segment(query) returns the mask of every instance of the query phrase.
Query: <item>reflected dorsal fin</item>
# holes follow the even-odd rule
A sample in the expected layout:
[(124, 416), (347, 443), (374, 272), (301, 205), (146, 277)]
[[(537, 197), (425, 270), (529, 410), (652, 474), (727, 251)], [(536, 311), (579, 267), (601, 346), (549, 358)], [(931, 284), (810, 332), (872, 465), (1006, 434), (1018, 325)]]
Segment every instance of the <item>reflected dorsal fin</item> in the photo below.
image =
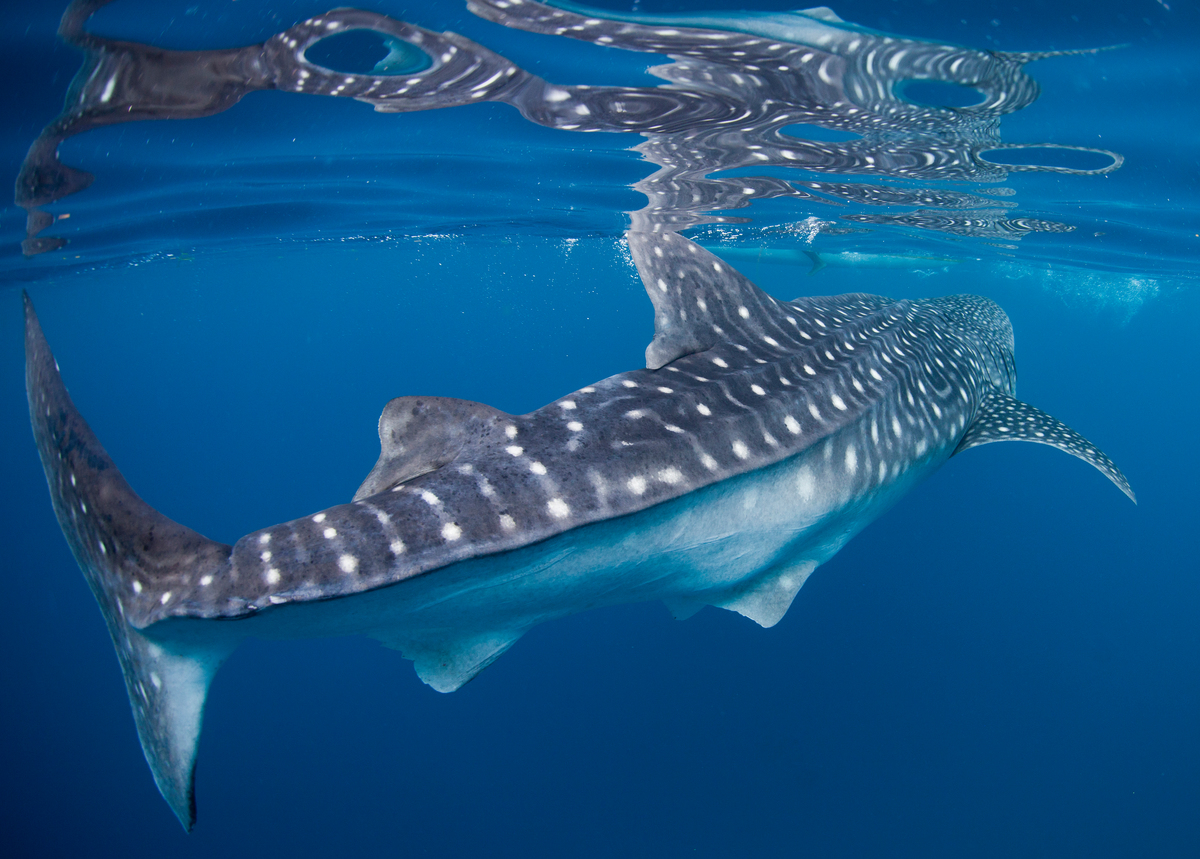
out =
[(378, 429), (381, 451), (378, 461), (355, 494), (354, 502), (378, 494), (421, 475), (437, 470), (454, 459), (472, 435), (482, 432), (487, 425), (510, 418), (506, 413), (482, 404), (449, 397), (396, 397), (386, 405), (379, 420)]
[(1007, 441), (1023, 441), (1046, 444), (1073, 455), (1094, 466), (1136, 503), (1136, 498), (1126, 478), (1109, 457), (1081, 435), (1046, 413), (1001, 392), (993, 390), (984, 399), (975, 419), (967, 429), (954, 453), (988, 443)]
[(723, 342), (759, 342), (768, 329), (768, 321), (778, 308), (775, 301), (725, 262), (693, 242), (673, 232), (630, 232), (626, 235), (633, 258), (655, 310), (655, 337), (646, 350), (647, 369), (659, 369), (677, 358), (707, 350)]

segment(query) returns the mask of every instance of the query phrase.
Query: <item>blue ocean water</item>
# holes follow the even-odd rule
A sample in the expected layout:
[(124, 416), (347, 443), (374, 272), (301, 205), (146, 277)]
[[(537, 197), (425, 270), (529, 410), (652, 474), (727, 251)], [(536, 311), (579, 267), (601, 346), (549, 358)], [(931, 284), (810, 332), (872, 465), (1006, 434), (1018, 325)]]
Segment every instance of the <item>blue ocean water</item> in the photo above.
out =
[[(196, 780), (200, 823), (184, 836), (146, 769), (106, 628), (56, 524), (29, 429), (24, 391), (20, 289), (29, 290), (77, 405), (137, 493), (172, 518), (221, 541), (349, 499), (379, 453), (374, 423), (384, 402), (401, 394), (453, 395), (522, 414), (587, 383), (643, 364), (653, 313), (619, 236), (647, 198), (632, 186), (653, 173), (632, 133), (582, 133), (530, 123), (509, 105), (490, 102), (392, 116), (350, 99), (264, 90), (206, 118), (120, 123), (66, 138), (59, 159), (96, 177), (91, 187), (42, 207), (57, 219), (39, 234), (67, 243), (27, 258), (25, 209), (0, 210), (1, 408), (6, 559), (0, 805), (9, 855), (738, 856), (764, 852), (817, 856), (1196, 856), (1200, 850), (1200, 570), (1195, 551), (1196, 423), (1200, 159), (1195, 150), (1198, 17), (1182, 3), (862, 2), (836, 7), (841, 18), (878, 32), (987, 51), (1114, 50), (1040, 59), (1026, 67), (1041, 96), (998, 122), (999, 142), (1089, 147), (1122, 155), (1120, 169), (1094, 175), (1026, 171), (940, 182), (885, 177), (878, 186), (988, 194), (1014, 208), (936, 209), (910, 205), (870, 206), (821, 190), (720, 212), (750, 221), (700, 225), (690, 230), (776, 297), (861, 291), (906, 298), (972, 292), (996, 299), (1014, 321), (1021, 396), (1083, 432), (1115, 458), (1139, 494), (1136, 508), (1088, 466), (1041, 445), (997, 445), (957, 457), (813, 574), (782, 623), (769, 630), (713, 607), (680, 624), (655, 603), (591, 611), (535, 628), (476, 680), (449, 696), (422, 685), (399, 655), (365, 639), (247, 642), (219, 672), (209, 695)], [(646, 70), (668, 58), (506, 28), (444, 2), (370, 3), (370, 9), (438, 32), (455, 31), (553, 83), (656, 88), (665, 82)], [(311, 2), (116, 2), (87, 23), (95, 35), (169, 49), (205, 51), (255, 44), (331, 7)], [(8, 85), (3, 155), (15, 180), (30, 144), (59, 111), (82, 54), (54, 39), (61, 9), (29, 3), (10, 9), (0, 60)], [(724, 172), (814, 182), (864, 182), (863, 174), (772, 167)], [(693, 12), (711, 5), (598, 2), (608, 14)], [(1038, 161), (1092, 170), (1109, 162), (1089, 153), (1041, 150)], [(781, 262), (761, 249), (811, 250), (826, 267)], [(957, 94), (916, 89), (905, 97), (936, 104)], [(839, 131), (798, 129), (797, 136), (837, 144)], [(1016, 219), (1074, 228), (1022, 230)]]

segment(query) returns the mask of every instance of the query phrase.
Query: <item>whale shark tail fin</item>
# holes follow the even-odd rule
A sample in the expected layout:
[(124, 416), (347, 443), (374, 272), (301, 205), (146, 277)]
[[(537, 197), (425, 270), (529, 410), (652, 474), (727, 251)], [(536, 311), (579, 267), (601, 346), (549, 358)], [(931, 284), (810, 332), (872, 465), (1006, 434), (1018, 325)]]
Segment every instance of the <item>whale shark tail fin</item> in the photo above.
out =
[(1046, 444), (1077, 457), (1090, 464), (1102, 473), (1136, 504), (1136, 497), (1127, 479), (1108, 456), (1080, 434), (1048, 414), (997, 390), (993, 390), (984, 399), (974, 421), (969, 425), (954, 452), (955, 455), (970, 448), (989, 443), (1005, 441), (1024, 441)]
[(808, 257), (812, 262), (812, 266), (808, 273), (811, 276), (827, 267), (826, 261), (822, 258), (818, 252), (814, 251), (803, 251), (804, 255)]
[(215, 670), (238, 642), (226, 629), (199, 639), (190, 635), (184, 621), (170, 619), (203, 613), (192, 594), (206, 579), (210, 583), (229, 567), (231, 547), (206, 538), (156, 512), (133, 492), (74, 406), (66, 390), (28, 295), (24, 295), (25, 319), (26, 380), (31, 423), (58, 522), (102, 612), (119, 659), (143, 751), (160, 791), (187, 830), (195, 821), (193, 786), (195, 753), (207, 689)]

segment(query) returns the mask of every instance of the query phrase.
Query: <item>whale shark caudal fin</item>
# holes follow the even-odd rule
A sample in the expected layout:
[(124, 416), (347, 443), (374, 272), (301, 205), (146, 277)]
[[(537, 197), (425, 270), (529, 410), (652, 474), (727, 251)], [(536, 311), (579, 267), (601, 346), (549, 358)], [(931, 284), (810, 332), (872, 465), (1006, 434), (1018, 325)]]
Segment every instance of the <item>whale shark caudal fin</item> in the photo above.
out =
[(1136, 497), (1126, 478), (1109, 457), (1081, 435), (1046, 413), (997, 390), (993, 389), (984, 399), (974, 420), (966, 430), (953, 455), (973, 447), (994, 442), (1023, 441), (1046, 444), (1075, 456), (1092, 465), (1109, 479), (1136, 504)]
[[(74, 406), (67, 392), (28, 296), (24, 294), (25, 320), (26, 383), (32, 427), (58, 521), (102, 612), (119, 659), (143, 751), (159, 789), (185, 828), (190, 829), (195, 819), (193, 789), (195, 753), (208, 686), (219, 665), (238, 642), (226, 629), (204, 641), (146, 635), (142, 630), (170, 613), (171, 583), (183, 585), (193, 577), (217, 575), (229, 565), (231, 547), (210, 540), (154, 511), (133, 492)], [(163, 596), (141, 599), (142, 590)]]

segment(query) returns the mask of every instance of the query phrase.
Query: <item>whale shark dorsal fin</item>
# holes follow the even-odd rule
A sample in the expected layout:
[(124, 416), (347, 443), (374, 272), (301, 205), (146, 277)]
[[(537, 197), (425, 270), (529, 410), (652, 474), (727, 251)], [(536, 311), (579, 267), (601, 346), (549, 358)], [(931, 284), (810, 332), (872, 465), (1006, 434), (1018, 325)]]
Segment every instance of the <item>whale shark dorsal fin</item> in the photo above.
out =
[(410, 396), (395, 398), (385, 406), (378, 423), (381, 452), (377, 463), (354, 495), (354, 502), (387, 491), (418, 476), (437, 470), (454, 459), (472, 435), (484, 430), (488, 424), (502, 424), (512, 416), (480, 403), (450, 398)]
[(778, 303), (726, 263), (698, 245), (672, 232), (649, 232), (629, 231), (626, 235), (631, 252), (655, 311), (655, 336), (646, 350), (646, 368), (654, 371), (681, 357), (707, 350), (722, 342), (758, 342), (771, 325)]
[(824, 6), (798, 10), (798, 14), (832, 23), (844, 23), (844, 19), (841, 19), (831, 8)]
[(1079, 458), (1095, 467), (1136, 503), (1136, 497), (1126, 478), (1107, 455), (1080, 434), (1043, 411), (994, 389), (984, 398), (976, 417), (964, 434), (953, 454), (984, 444), (1006, 441), (1025, 441), (1049, 445)]

